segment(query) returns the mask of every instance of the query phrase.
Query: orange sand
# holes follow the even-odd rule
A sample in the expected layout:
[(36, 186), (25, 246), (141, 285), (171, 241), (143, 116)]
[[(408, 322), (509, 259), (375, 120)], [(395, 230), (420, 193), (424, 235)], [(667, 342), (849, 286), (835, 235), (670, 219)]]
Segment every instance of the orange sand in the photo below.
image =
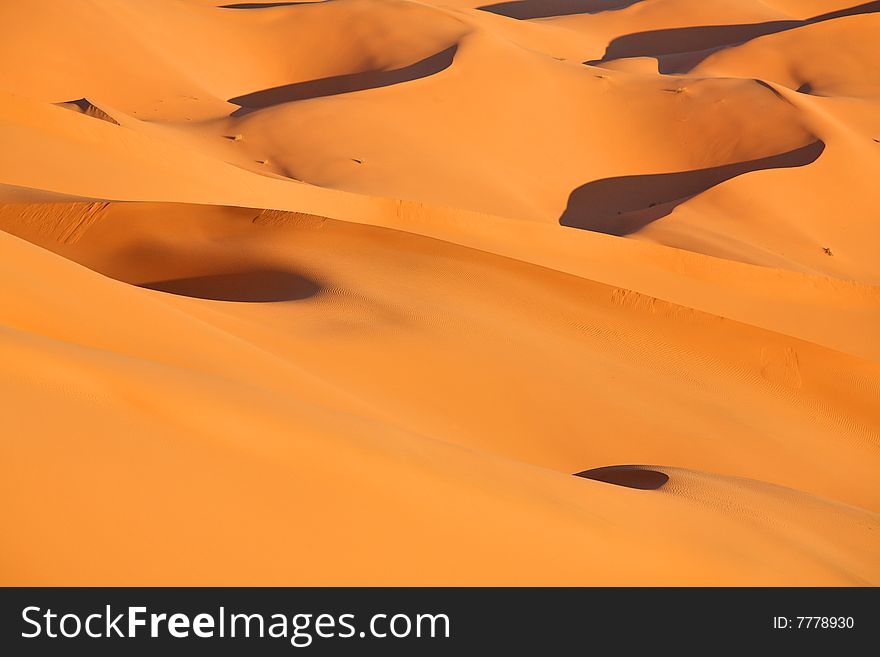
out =
[(232, 584), (877, 585), (880, 581), (880, 184), (880, 2), (854, 8), (844, 0), (524, 0), (487, 5), (472, 1), (331, 0), (309, 4), (212, 2), (205, 0), (36, 0), (0, 3), (0, 131), (0, 397), (2, 409), (0, 584)]

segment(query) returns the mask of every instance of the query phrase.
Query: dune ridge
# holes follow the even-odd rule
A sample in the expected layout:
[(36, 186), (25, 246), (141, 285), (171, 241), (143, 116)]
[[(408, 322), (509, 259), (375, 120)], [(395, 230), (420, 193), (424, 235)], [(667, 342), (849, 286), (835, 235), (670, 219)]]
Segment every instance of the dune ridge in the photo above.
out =
[(0, 5), (8, 36), (0, 44), (0, 342), (5, 433), (2, 450), (2, 584), (875, 585), (880, 581), (880, 345), (880, 261), (876, 256), (880, 161), (880, 71), (876, 64), (878, 4), (839, 1), (523, 0), (508, 2), (373, 0), (249, 3), (194, 0), (34, 2)]

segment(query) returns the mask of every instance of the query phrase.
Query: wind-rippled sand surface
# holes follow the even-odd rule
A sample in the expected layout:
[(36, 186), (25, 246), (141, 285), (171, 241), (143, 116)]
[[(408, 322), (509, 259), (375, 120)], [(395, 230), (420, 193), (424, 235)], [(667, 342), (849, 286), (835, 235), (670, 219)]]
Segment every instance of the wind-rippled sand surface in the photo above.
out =
[(880, 4), (833, 0), (524, 0), (494, 4), (376, 0), (234, 4), (196, 0), (37, 0), (0, 3), (0, 405), (2, 409), (0, 582), (4, 584), (269, 584), (876, 585), (880, 582), (880, 43)]

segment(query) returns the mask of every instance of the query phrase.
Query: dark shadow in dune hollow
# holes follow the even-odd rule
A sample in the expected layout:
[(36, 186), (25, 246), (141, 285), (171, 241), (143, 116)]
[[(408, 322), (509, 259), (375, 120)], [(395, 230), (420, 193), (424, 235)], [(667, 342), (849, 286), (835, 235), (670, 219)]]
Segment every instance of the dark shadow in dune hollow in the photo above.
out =
[(279, 270), (253, 270), (244, 272), (228, 273), (165, 280), (139, 284), (140, 287), (188, 297), (222, 301), (249, 302), (273, 302), (299, 300), (311, 297), (319, 292), (320, 288), (317, 283), (301, 275), (292, 272)]
[(750, 24), (699, 26), (653, 30), (625, 35), (612, 40), (601, 59), (583, 62), (590, 65), (597, 65), (609, 60), (631, 57), (657, 57), (659, 72), (665, 74), (687, 73), (717, 50), (746, 42), (755, 38), (837, 18), (880, 11), (880, 0), (875, 1), (819, 15), (803, 20), (781, 20)]
[(826, 147), (822, 141), (816, 141), (797, 149), (773, 156), (703, 169), (671, 173), (622, 176), (593, 181), (575, 189), (570, 195), (567, 206), (559, 221), (560, 225), (620, 236), (634, 233), (650, 223), (669, 214), (680, 203), (727, 180), (753, 171), (804, 166), (816, 161)]
[(118, 121), (104, 111), (93, 104), (86, 98), (79, 99), (55, 103), (54, 104), (59, 107), (75, 111), (89, 117), (104, 121), (115, 125), (119, 125)]
[(56, 103), (56, 105), (65, 106), (73, 106), (78, 107), (80, 111), (85, 112), (89, 111), (90, 109), (94, 107), (90, 101), (86, 98), (79, 98), (81, 99), (72, 100), (59, 103)]
[(798, 93), (807, 94), (813, 94), (813, 87), (809, 82), (805, 82), (799, 86), (796, 90)]
[(251, 3), (239, 3), (220, 6), (219, 8), (232, 9), (261, 9), (274, 7), (307, 5), (314, 4), (322, 4), (328, 0), (320, 0), (315, 2), (269, 2), (261, 3), (257, 2)]
[(514, 0), (478, 7), (479, 10), (520, 20), (525, 20), (569, 15), (592, 14), (623, 9), (643, 0)]
[(576, 473), (574, 476), (630, 488), (642, 490), (657, 490), (669, 481), (669, 477), (665, 473), (636, 466), (610, 466), (597, 468)]
[(408, 66), (399, 69), (367, 71), (284, 85), (233, 98), (227, 102), (242, 106), (230, 115), (235, 117), (244, 115), (255, 110), (283, 103), (342, 94), (393, 85), (434, 75), (449, 67), (452, 62), (458, 46), (454, 45), (442, 51)]
[(759, 79), (754, 79), (753, 82), (758, 85), (763, 87), (769, 91), (773, 94), (780, 100), (791, 105), (791, 101), (787, 98), (771, 84), (763, 80)]

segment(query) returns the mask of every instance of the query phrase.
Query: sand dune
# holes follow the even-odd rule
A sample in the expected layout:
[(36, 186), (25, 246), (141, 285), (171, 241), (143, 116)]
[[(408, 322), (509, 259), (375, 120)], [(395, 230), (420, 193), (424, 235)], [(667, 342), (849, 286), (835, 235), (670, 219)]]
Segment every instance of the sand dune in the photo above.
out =
[(880, 74), (875, 34), (879, 7), (826, 0), (752, 2), (533, 0), (487, 4), (464, 0), (425, 4), (398, 0), (244, 3), (197, 0), (35, 2), (1, 5), (0, 82), (0, 340), (4, 417), (2, 582), (6, 584), (717, 584), (875, 585), (879, 582), (880, 266), (877, 254), (880, 154)]

